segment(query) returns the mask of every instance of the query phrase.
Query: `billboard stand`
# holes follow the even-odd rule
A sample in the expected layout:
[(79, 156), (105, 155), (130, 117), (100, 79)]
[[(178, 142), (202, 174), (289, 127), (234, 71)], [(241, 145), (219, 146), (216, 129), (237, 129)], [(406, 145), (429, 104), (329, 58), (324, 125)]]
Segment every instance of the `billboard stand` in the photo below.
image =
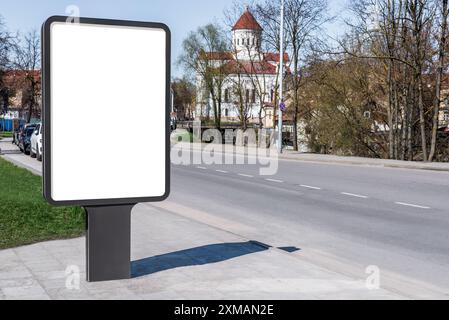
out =
[(131, 279), (130, 247), (131, 241), (131, 212), (134, 205), (116, 205), (114, 206), (100, 206), (84, 207), (87, 215), (86, 224), (86, 273), (88, 282), (108, 281), (112, 280)]
[[(170, 78), (171, 36), (169, 28), (164, 23), (87, 18), (79, 17), (75, 23), (70, 16), (52, 16), (45, 21), (42, 27), (42, 36), (43, 166), (43, 195), (52, 206), (82, 206), (86, 213), (86, 277), (89, 282), (129, 279), (131, 275), (130, 247), (131, 241), (131, 212), (135, 204), (164, 201), (170, 194)], [(117, 133), (113, 139), (105, 139), (105, 125), (119, 123), (123, 117), (123, 112), (135, 115), (133, 134), (146, 139), (132, 139), (125, 133)], [(126, 146), (126, 151), (114, 152), (119, 146)], [(102, 139), (100, 147), (97, 140)]]

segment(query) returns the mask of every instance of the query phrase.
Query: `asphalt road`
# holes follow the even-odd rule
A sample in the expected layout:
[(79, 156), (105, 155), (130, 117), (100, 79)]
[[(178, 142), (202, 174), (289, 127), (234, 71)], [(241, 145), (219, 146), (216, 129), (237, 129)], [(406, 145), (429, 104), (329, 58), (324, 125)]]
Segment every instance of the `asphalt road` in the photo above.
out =
[(449, 297), (449, 173), (416, 170), (329, 164), (318, 164), (298, 161), (280, 160), (278, 174), (268, 177), (260, 176), (258, 165), (209, 165), (172, 166), (172, 191), (168, 202), (181, 205), (187, 216), (189, 210), (202, 214), (219, 227), (276, 247), (295, 247), (301, 249), (291, 254), (332, 270), (362, 278), (367, 276), (365, 271), (368, 266), (377, 266), (381, 273), (381, 286), (404, 294), (411, 297)]

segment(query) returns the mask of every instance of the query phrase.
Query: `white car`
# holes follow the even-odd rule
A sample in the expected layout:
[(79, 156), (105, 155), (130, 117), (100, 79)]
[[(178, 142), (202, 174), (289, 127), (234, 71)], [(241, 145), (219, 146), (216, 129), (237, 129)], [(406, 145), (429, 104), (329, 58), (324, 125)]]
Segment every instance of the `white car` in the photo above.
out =
[(31, 144), (30, 153), (31, 157), (36, 157), (38, 161), (42, 161), (42, 153), (43, 149), (42, 145), (42, 134), (43, 128), (42, 124), (37, 124), (36, 128), (31, 137)]

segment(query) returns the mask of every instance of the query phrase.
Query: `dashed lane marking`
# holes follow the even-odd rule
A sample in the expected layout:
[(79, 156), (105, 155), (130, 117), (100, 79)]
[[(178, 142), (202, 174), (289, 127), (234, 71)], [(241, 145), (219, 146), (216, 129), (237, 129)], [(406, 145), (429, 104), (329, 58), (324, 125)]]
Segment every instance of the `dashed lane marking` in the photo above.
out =
[(431, 208), (427, 206), (423, 206), (419, 205), (406, 203), (402, 202), (395, 202), (395, 204), (409, 207), (424, 209), (431, 209)]
[(281, 180), (271, 179), (265, 179), (266, 181), (278, 183), (283, 183), (285, 182)]
[(367, 199), (368, 197), (369, 196), (355, 194), (351, 193), (343, 192), (340, 194), (344, 195), (358, 198)]
[(301, 187), (314, 190), (322, 190), (321, 188), (307, 185), (300, 185)]

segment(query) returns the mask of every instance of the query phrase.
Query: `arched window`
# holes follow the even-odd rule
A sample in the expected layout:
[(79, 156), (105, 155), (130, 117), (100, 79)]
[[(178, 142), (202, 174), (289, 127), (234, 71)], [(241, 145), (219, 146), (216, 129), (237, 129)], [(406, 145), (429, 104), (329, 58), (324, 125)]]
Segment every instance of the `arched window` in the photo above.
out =
[(237, 39), (237, 45), (240, 45), (240, 39)]

